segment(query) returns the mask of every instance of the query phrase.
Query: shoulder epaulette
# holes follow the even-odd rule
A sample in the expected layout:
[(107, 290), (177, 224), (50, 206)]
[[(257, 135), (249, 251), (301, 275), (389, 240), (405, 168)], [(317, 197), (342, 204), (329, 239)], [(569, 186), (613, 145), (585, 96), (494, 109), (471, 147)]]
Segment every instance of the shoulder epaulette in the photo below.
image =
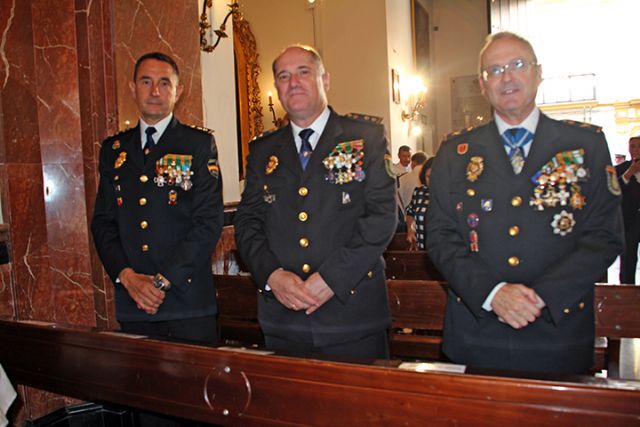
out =
[(273, 127), (254, 137), (250, 142), (251, 143), (262, 138), (272, 134), (280, 129), (282, 129), (278, 127)]
[(562, 122), (566, 124), (584, 129), (586, 129), (596, 133), (601, 133), (602, 131), (602, 127), (588, 123), (571, 120), (562, 120)]
[(444, 139), (445, 141), (452, 138), (468, 133), (477, 128), (473, 126), (471, 126), (466, 128), (455, 131), (445, 135)]
[(345, 115), (343, 116), (352, 119), (368, 122), (372, 123), (381, 124), (383, 120), (383, 117), (376, 116), (359, 113), (352, 112)]
[(187, 125), (191, 128), (194, 129), (213, 135), (215, 131), (211, 129), (194, 125)]
[(117, 132), (110, 135), (105, 138), (105, 139), (109, 139), (115, 137), (116, 137), (134, 128), (128, 127), (127, 128), (117, 131)]

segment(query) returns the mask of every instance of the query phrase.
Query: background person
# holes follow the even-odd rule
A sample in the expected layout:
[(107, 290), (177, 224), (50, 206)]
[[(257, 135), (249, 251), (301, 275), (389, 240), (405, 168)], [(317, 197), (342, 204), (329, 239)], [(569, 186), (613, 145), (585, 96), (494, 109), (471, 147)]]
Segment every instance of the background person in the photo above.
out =
[(429, 205), (429, 183), (432, 165), (435, 158), (431, 157), (420, 168), (419, 178), (421, 185), (415, 188), (410, 202), (406, 212), (407, 234), (407, 240), (411, 250), (426, 250), (426, 216)]
[(640, 136), (635, 136), (630, 138), (628, 143), (631, 160), (622, 163), (616, 166), (616, 170), (619, 182), (622, 192), (622, 209), (625, 237), (625, 249), (620, 258), (620, 283), (625, 284), (636, 284), (636, 272), (638, 257), (638, 244), (640, 240)]

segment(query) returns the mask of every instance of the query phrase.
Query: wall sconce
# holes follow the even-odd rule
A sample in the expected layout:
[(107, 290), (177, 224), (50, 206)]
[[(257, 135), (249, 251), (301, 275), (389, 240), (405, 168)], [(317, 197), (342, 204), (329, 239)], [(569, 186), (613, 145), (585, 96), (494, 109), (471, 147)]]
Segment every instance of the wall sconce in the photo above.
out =
[(273, 118), (272, 121), (273, 125), (277, 128), (281, 127), (283, 123), (282, 119), (277, 117), (275, 112), (274, 105), (272, 99), (272, 92), (268, 91), (268, 104), (269, 110), (272, 114)]
[(230, 11), (228, 12), (218, 30), (213, 31), (217, 37), (217, 38), (214, 44), (208, 44), (207, 37), (207, 33), (211, 26), (209, 22), (207, 9), (211, 9), (213, 5), (213, 0), (205, 0), (203, 3), (203, 8), (199, 23), (200, 31), (200, 46), (201, 50), (210, 53), (217, 47), (222, 37), (223, 38), (227, 38), (226, 29), (226, 25), (228, 18), (232, 15), (239, 13), (239, 5), (236, 0), (232, 0), (232, 3), (228, 5)]
[(403, 88), (403, 92), (407, 94), (408, 97), (407, 106), (409, 110), (408, 112), (403, 109), (401, 116), (403, 121), (409, 120), (412, 121), (419, 121), (421, 115), (421, 111), (424, 107), (425, 97), (427, 90), (427, 88), (419, 77), (415, 76), (407, 80), (408, 84)]

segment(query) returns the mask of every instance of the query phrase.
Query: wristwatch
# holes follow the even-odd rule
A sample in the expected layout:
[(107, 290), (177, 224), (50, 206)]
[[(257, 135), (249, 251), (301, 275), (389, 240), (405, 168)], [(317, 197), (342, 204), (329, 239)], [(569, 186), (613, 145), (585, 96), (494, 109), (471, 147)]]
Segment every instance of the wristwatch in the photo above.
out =
[(171, 287), (171, 283), (163, 276), (159, 273), (154, 276), (152, 280), (154, 287), (160, 290), (164, 291), (168, 291)]

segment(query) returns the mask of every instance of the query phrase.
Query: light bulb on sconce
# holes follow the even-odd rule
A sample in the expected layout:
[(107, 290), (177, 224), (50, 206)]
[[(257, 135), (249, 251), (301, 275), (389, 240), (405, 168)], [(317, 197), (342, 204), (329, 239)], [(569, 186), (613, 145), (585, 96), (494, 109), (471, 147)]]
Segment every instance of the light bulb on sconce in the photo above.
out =
[(421, 79), (416, 76), (414, 76), (409, 79), (407, 84), (404, 88), (403, 92), (407, 94), (407, 106), (408, 112), (403, 109), (401, 115), (403, 121), (409, 120), (414, 121), (419, 121), (422, 109), (424, 108), (425, 96), (427, 92), (427, 88)]
[(272, 122), (274, 126), (278, 128), (282, 126), (282, 119), (278, 118), (276, 115), (272, 98), (272, 93), (270, 90), (267, 95), (268, 95), (268, 104), (269, 110), (272, 114), (273, 117)]

